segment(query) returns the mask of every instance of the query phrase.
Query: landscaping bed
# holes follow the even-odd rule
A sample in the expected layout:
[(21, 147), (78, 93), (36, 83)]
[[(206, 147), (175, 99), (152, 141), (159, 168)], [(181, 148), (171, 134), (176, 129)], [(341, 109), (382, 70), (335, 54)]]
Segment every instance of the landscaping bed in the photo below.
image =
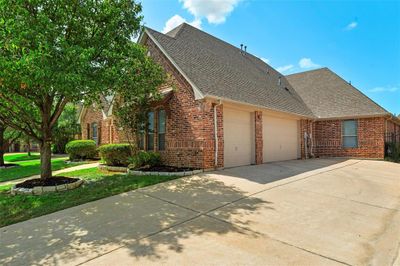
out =
[(203, 170), (192, 168), (185, 167), (163, 166), (152, 166), (150, 167), (143, 167), (135, 169), (132, 169), (128, 170), (128, 174), (135, 175), (148, 175), (155, 176), (160, 175), (181, 176), (187, 176), (201, 173)]
[(74, 189), (80, 186), (84, 182), (78, 178), (74, 178), (61, 176), (53, 176), (53, 177), (45, 179), (38, 178), (32, 179), (27, 180), (12, 187), (11, 192), (12, 195), (23, 194), (27, 194), (40, 195), (44, 193), (51, 192), (57, 192)]
[(161, 165), (161, 166), (143, 167), (134, 170), (148, 172), (186, 172), (190, 171), (199, 170), (199, 169), (184, 167), (178, 167)]

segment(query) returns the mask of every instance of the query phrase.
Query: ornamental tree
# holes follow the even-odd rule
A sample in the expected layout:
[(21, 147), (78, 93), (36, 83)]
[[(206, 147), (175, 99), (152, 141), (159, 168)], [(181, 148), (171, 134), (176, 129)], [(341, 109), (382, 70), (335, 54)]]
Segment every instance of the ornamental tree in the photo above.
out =
[(166, 82), (167, 76), (162, 67), (154, 62), (147, 54), (146, 49), (142, 48), (136, 55), (134, 60), (130, 64), (136, 66), (132, 69), (140, 69), (140, 71), (129, 71), (126, 75), (127, 78), (123, 85), (119, 86), (115, 91), (117, 95), (114, 101), (115, 108), (112, 109), (117, 119), (116, 120), (118, 126), (124, 129), (125, 134), (128, 141), (131, 145), (134, 151), (138, 150), (140, 133), (144, 133), (148, 123), (147, 116), (153, 105), (156, 101), (160, 100), (162, 96), (159, 90), (160, 86)]
[(132, 69), (131, 63), (137, 55), (142, 53), (142, 49), (131, 40), (138, 35), (141, 28), (141, 5), (134, 0), (104, 1), (90, 0), (86, 1), (66, 0), (38, 0), (24, 1), (10, 0), (0, 2), (0, 118), (9, 126), (24, 133), (39, 142), (41, 157), (41, 178), (45, 179), (51, 177), (51, 154), (52, 130), (68, 102), (74, 103), (83, 100), (87, 103), (99, 99), (100, 93), (107, 94), (125, 82), (126, 73), (140, 72), (140, 69)]

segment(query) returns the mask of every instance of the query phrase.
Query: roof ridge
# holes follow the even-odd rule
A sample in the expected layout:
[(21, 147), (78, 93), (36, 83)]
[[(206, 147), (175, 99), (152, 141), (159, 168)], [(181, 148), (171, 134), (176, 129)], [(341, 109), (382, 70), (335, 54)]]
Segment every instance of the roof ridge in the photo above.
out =
[(296, 73), (285, 75), (286, 77), (291, 76), (298, 75), (302, 74), (316, 71), (328, 70), (332, 71), (327, 67), (320, 67), (320, 68), (309, 70), (304, 71)]

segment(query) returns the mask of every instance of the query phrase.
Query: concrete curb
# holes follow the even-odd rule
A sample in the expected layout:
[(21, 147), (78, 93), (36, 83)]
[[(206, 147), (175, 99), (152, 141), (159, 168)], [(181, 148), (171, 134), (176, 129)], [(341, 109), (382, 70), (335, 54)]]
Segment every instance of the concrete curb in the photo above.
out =
[(142, 171), (130, 170), (130, 168), (127, 172), (128, 175), (139, 175), (137, 176), (144, 175), (157, 176), (161, 175), (166, 176), (189, 176), (198, 174), (203, 172), (203, 170), (184, 171), (182, 172), (156, 172), (146, 171)]
[(59, 185), (55, 186), (38, 186), (31, 188), (17, 188), (15, 184), (11, 189), (11, 195), (41, 195), (45, 193), (54, 192), (58, 192), (75, 189), (83, 184), (83, 180), (82, 179), (78, 179), (78, 180), (72, 183)]

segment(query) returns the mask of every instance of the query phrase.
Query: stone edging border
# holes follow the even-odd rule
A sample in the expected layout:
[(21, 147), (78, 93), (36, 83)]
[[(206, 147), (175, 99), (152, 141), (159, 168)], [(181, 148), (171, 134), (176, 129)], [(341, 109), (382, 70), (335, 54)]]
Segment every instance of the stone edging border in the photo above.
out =
[(38, 186), (31, 188), (17, 188), (15, 184), (11, 189), (11, 195), (39, 195), (50, 192), (57, 192), (75, 189), (81, 185), (82, 185), (83, 181), (84, 180), (80, 179), (72, 183), (59, 185), (55, 186)]
[(97, 167), (101, 170), (105, 170), (113, 172), (122, 172), (126, 173), (128, 170), (128, 168), (126, 167), (110, 166), (103, 164), (101, 164)]
[(186, 176), (195, 175), (203, 172), (203, 170), (198, 170), (179, 172), (158, 172), (144, 171), (128, 170), (128, 175), (144, 175), (157, 176), (161, 175), (168, 176)]

